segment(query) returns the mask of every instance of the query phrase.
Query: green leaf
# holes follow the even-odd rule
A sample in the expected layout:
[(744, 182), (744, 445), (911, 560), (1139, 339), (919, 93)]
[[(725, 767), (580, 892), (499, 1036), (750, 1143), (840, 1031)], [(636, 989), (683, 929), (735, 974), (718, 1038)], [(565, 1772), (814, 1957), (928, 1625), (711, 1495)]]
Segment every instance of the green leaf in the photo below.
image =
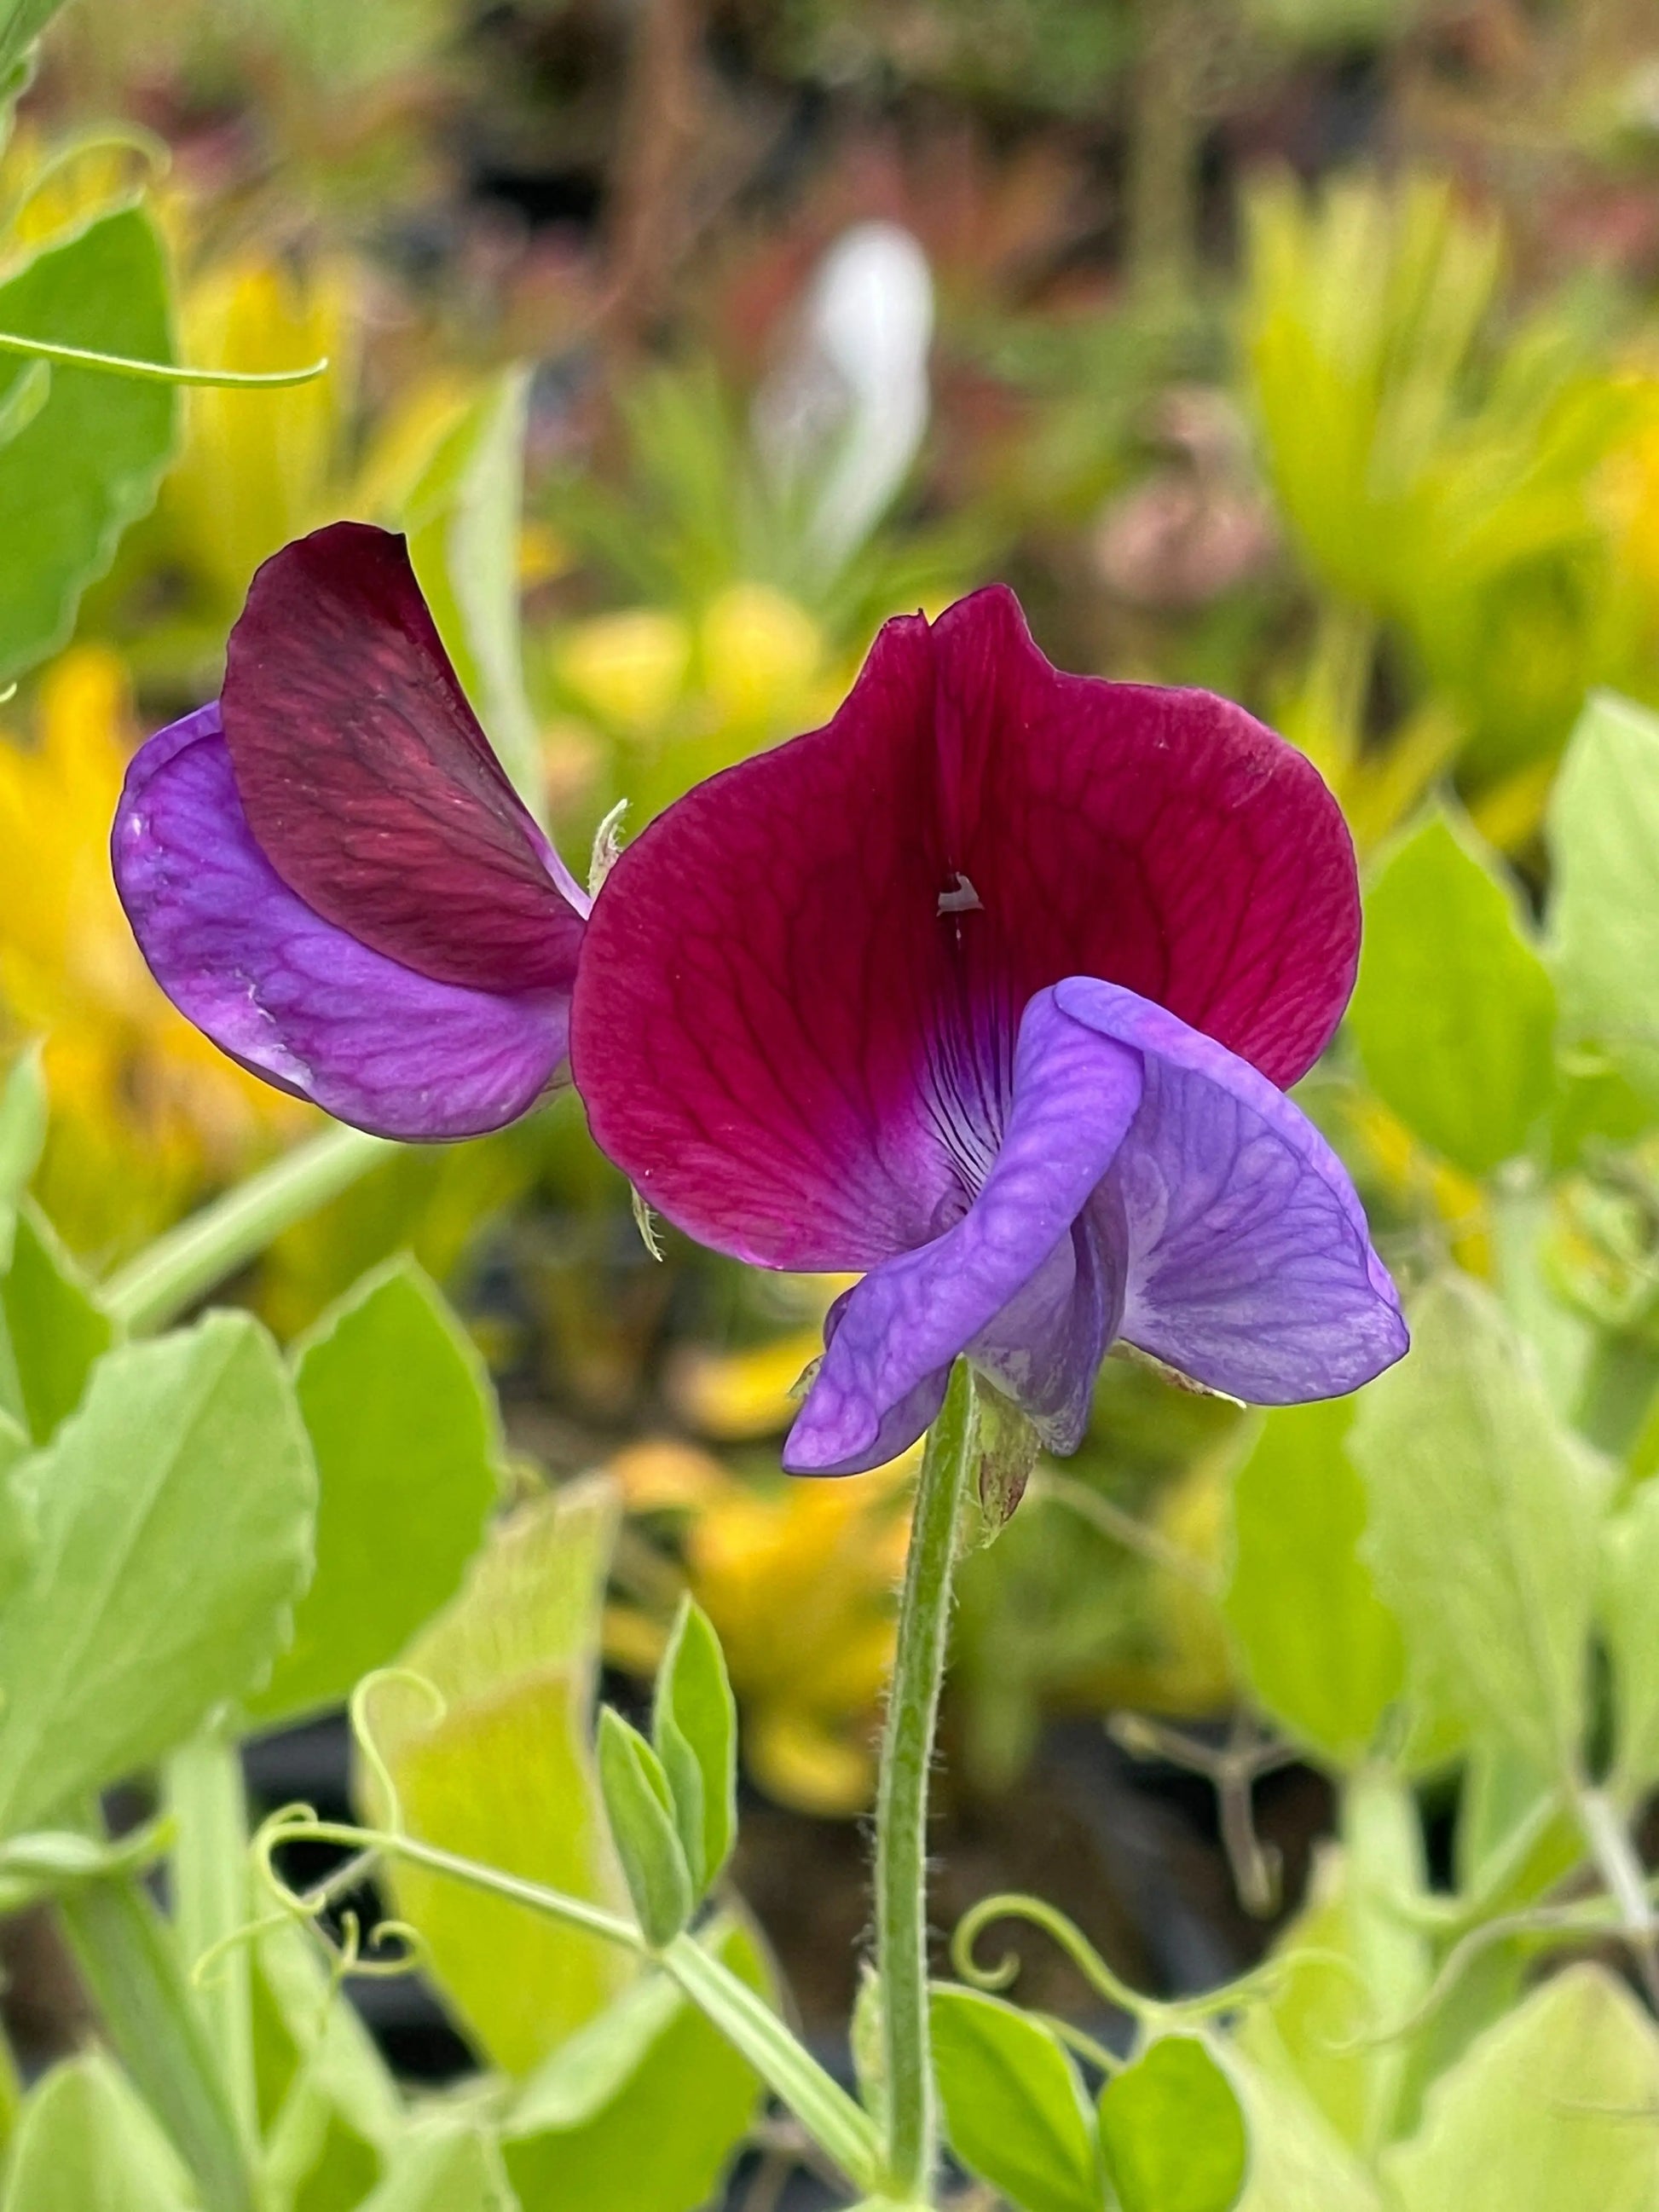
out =
[(1370, 1492), (1370, 1520), (1364, 1547), (1412, 1653), (1455, 1698), (1468, 1718), (1503, 1735), (1545, 1772), (1559, 1772), (1578, 1756), (1585, 1711), (1587, 1643), (1596, 1585), (1598, 1522), (1605, 1486), (1601, 1468), (1559, 1420), (1507, 1321), (1491, 1295), (1467, 1277), (1448, 1273), (1431, 1282), (1413, 1308), (1413, 1350), (1363, 1394), (1348, 1444)]
[(381, 2183), (357, 2208), (357, 2212), (518, 2212), (518, 2200), (502, 2167), (500, 2151), (492, 2135), (465, 2118), (441, 2118), (425, 2121), (411, 2130), (395, 2154)]
[(1423, 2126), (1413, 2139), (1391, 2154), (1384, 2170), (1400, 2212), (1562, 2212), (1581, 2207), (1598, 2212), (1650, 2212), (1655, 2201), (1654, 2113), (1659, 2110), (1659, 2037), (1624, 1987), (1599, 1967), (1580, 1964), (1552, 1978), (1478, 2039), (1428, 2094)]
[(659, 1948), (671, 1940), (688, 1923), (693, 1903), (691, 1879), (676, 1824), (673, 1795), (661, 1762), (646, 1740), (612, 1709), (600, 1711), (598, 1738), (599, 1769), (606, 1813), (639, 1921), (648, 1942)]
[(736, 1830), (737, 1717), (735, 1703), (718, 1636), (702, 1610), (688, 1596), (683, 1602), (658, 1676), (653, 1717), (653, 1741), (672, 1790), (675, 1820), (696, 1896), (703, 1895), (718, 1877), (730, 1853)]
[(1244, 2110), (1249, 2145), (1249, 2176), (1238, 2212), (1383, 2212), (1378, 2192), (1359, 2163), (1293, 2084), (1270, 2076), (1233, 2051), (1227, 2064)]
[[(622, 2207), (649, 2206), (652, 2212), (690, 2212), (718, 2199), (720, 2181), (753, 2121), (761, 2091), (758, 2077), (721, 2034), (665, 1978), (653, 1973), (640, 1980), (533, 2075), (502, 2124), (502, 2149), (507, 2170), (526, 2206), (558, 2205), (561, 2212), (618, 2212)], [(750, 1988), (767, 1995), (771, 1978), (752, 1935), (738, 1923), (720, 1940), (716, 1955)]]
[(1366, 893), (1360, 968), (1347, 1016), (1370, 1087), (1428, 1146), (1473, 1175), (1483, 1175), (1523, 1149), (1552, 1093), (1555, 994), (1549, 975), (1523, 925), (1516, 896), (1468, 825), (1437, 811), (1394, 848)]
[(1365, 1490), (1346, 1450), (1356, 1401), (1343, 1399), (1279, 1409), (1267, 1415), (1233, 1485), (1234, 1561), (1223, 1605), (1252, 1689), (1262, 1707), (1291, 1733), (1343, 1766), (1364, 1759), (1384, 1712), (1404, 1687), (1404, 1654), (1399, 1630), (1358, 1549), (1366, 1522)]
[(41, 1049), (37, 1044), (19, 1054), (11, 1066), (0, 1094), (0, 1206), (12, 1210), (20, 1201), (39, 1164), (46, 1141), (49, 1105), (43, 1077)]
[(931, 2014), (935, 2067), (946, 2136), (958, 2161), (1026, 2212), (1100, 2212), (1102, 2190), (1094, 2125), (1075, 2066), (1053, 2031), (998, 1998), (948, 1985), (932, 1991)]
[(216, 1705), (240, 1695), (270, 1660), (308, 1571), (315, 1473), (282, 1360), (266, 1333), (248, 1317), (221, 1311), (191, 1330), (110, 1352), (98, 1364), (82, 1407), (64, 1424), (52, 1444), (12, 1472), (38, 1515), (39, 1541), (30, 1575), (0, 1619), (0, 1833), (15, 1830), (80, 1796), (142, 1767), (189, 1735)]
[(26, 1200), (16, 1220), (10, 1269), (0, 1285), (0, 1307), (15, 1370), (21, 1407), (34, 1442), (46, 1444), (80, 1402), (95, 1361), (109, 1348), (114, 1333), (111, 1321), (94, 1298), (78, 1267), (38, 1207)]
[(1233, 2087), (1201, 2039), (1176, 2033), (1158, 2038), (1129, 2066), (1106, 2082), (1097, 2103), (1102, 2155), (1122, 2212), (1231, 2212), (1244, 2186), (1249, 2149), (1244, 2119)]
[[(598, 1479), (571, 1484), (520, 1509), (495, 1528), (453, 1601), (408, 1646), (400, 1663), (432, 1685), (444, 1702), (441, 1713), (411, 1685), (387, 1680), (373, 1697), (368, 1719), (411, 1832), (436, 1845), (626, 1913), (629, 1897), (606, 1829), (590, 1741), (601, 1604), (618, 1508), (611, 1486)], [(398, 1911), (422, 1929), (441, 1990), (478, 2046), (508, 2073), (526, 2075), (635, 1978), (635, 1961), (616, 1945), (417, 1867), (398, 1866), (390, 1878)], [(371, 1819), (386, 1814), (370, 1776), (360, 1784)]]
[[(122, 532), (152, 505), (174, 437), (178, 399), (171, 386), (58, 364), (44, 404), (0, 449), (0, 512), (10, 518), (0, 580), (0, 681), (25, 669), (66, 641), (82, 589), (109, 566)], [(47, 248), (0, 289), (0, 331), (157, 362), (172, 360), (167, 283), (158, 234), (143, 212), (130, 207), (97, 220), (67, 242)], [(0, 371), (0, 402), (33, 365), (20, 361)]]
[(295, 1352), (296, 1394), (317, 1460), (319, 1484), (315, 1576), (296, 1610), (294, 1640), (248, 1709), (259, 1723), (282, 1722), (345, 1698), (363, 1674), (390, 1662), (414, 1632), (453, 1595), (500, 1496), (498, 1425), (493, 1393), (479, 1355), (428, 1278), (410, 1260), (398, 1259), (364, 1278), (313, 1330)]
[(38, 1541), (38, 1519), (33, 1495), (14, 1479), (13, 1471), (30, 1453), (30, 1439), (19, 1423), (9, 1414), (0, 1410), (0, 1607), (27, 1578)]
[(403, 504), (412, 563), (449, 654), (503, 768), (533, 813), (543, 809), (544, 787), (537, 724), (525, 690), (520, 645), (519, 552), (529, 372), (514, 368), (499, 375), (468, 409), (440, 445)]
[(9, 80), (22, 61), (28, 50), (64, 3), (64, 0), (0, 0), (0, 83)]
[(1620, 1792), (1633, 1799), (1659, 1778), (1659, 1484), (1650, 1482), (1639, 1491), (1631, 1506), (1605, 1529), (1601, 1600), (1601, 1623), (1612, 1668), (1616, 1728), (1614, 1771)]
[(329, 1977), (311, 1935), (291, 1923), (262, 1936), (252, 1949), (251, 2015), (260, 2135), (265, 2146), (263, 2177), (270, 2212), (342, 2212), (358, 2204), (380, 2179), (384, 2160), (406, 2124), (397, 2090), (355, 2007)]
[(1599, 1043), (1650, 1097), (1659, 1096), (1659, 1024), (1656, 1020), (1651, 978), (1659, 971), (1659, 717), (1631, 702), (1605, 692), (1593, 697), (1576, 726), (1554, 787), (1547, 824), (1553, 872), (1549, 930), (1565, 1028), (1570, 1037)]
[(5, 2212), (185, 2212), (196, 2196), (173, 2150), (158, 2125), (116, 2067), (100, 2054), (90, 2053), (55, 2067), (29, 2098), (11, 2151), (8, 2182), (0, 2205)]

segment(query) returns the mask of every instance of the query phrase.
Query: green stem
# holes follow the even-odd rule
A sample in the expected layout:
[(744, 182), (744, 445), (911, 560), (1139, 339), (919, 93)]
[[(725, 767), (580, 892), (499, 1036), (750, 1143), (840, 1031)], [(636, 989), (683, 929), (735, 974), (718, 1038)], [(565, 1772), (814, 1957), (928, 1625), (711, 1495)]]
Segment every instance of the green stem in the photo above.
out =
[(1594, 1864), (1617, 1908), (1623, 1929), (1650, 2001), (1659, 2009), (1659, 1926), (1648, 1895), (1648, 1877), (1620, 1813), (1609, 1797), (1597, 1789), (1580, 1788), (1576, 1794), (1575, 1809)]
[(965, 1362), (957, 1362), (942, 1410), (927, 1438), (917, 1488), (883, 1745), (877, 1811), (875, 1921), (886, 2076), (887, 2185), (896, 2198), (927, 2198), (936, 2160), (936, 2121), (928, 2014), (927, 1856), (927, 1789), (947, 1646), (952, 1575), (959, 1517), (967, 1481), (973, 1430), (971, 1377)]
[(240, 1756), (233, 1736), (209, 1728), (172, 1753), (164, 1772), (166, 1802), (178, 1829), (171, 1856), (173, 1921), (178, 1949), (187, 1972), (214, 1949), (218, 1953), (204, 1980), (191, 1983), (197, 2009), (222, 2068), (244, 2145), (251, 2153), (259, 2138), (253, 2050), (250, 1953), (245, 1945), (226, 1942), (250, 1919), (246, 1805)]
[(219, 388), (274, 388), (310, 382), (325, 372), (329, 365), (326, 358), (294, 368), (264, 372), (218, 370), (143, 361), (0, 331), (0, 351), (67, 366), (99, 370), (132, 380)]
[(5, 2154), (19, 2120), (25, 2094), (21, 2075), (9, 2039), (3, 2029), (0, 2027), (0, 2168), (3, 2167)]
[(111, 2040), (138, 2089), (171, 2136), (211, 2212), (257, 2212), (254, 2186), (228, 2094), (165, 1927), (151, 1900), (135, 1880), (126, 1878), (79, 1884), (61, 1896), (58, 1907), (80, 1972), (96, 2002)]
[(132, 1334), (161, 1328), (264, 1250), (280, 1232), (337, 1195), (398, 1147), (391, 1141), (338, 1126), (300, 1146), (155, 1241), (103, 1285), (103, 1300), (108, 1312)]

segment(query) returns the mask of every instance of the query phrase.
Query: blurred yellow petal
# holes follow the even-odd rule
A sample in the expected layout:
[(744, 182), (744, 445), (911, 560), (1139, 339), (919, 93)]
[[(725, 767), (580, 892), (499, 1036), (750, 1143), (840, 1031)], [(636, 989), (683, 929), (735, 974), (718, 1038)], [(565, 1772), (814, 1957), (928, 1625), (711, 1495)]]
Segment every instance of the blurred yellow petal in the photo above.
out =
[(804, 1371), (822, 1351), (822, 1333), (815, 1328), (739, 1352), (719, 1353), (700, 1347), (687, 1347), (671, 1361), (666, 1380), (669, 1400), (678, 1415), (690, 1426), (717, 1442), (744, 1441), (778, 1434), (787, 1428), (796, 1409), (794, 1389)]
[(646, 736), (659, 727), (684, 690), (692, 656), (690, 628), (678, 616), (662, 610), (638, 609), (595, 617), (573, 628), (563, 640), (556, 659), (560, 677), (571, 692), (605, 721), (631, 735)]
[(713, 600), (703, 617), (700, 637), (704, 686), (711, 700), (724, 719), (744, 725), (763, 726), (787, 720), (804, 697), (824, 657), (824, 638), (817, 623), (797, 603), (765, 584), (742, 583), (729, 587)]
[(872, 1800), (875, 1769), (873, 1741), (847, 1735), (795, 1709), (763, 1707), (750, 1717), (745, 1738), (746, 1758), (752, 1778), (772, 1798), (823, 1818), (847, 1817), (862, 1811)]
[(620, 1486), (627, 1509), (633, 1512), (696, 1509), (725, 1497), (735, 1486), (721, 1462), (691, 1446), (668, 1440), (649, 1440), (627, 1448), (608, 1462), (609, 1472)]

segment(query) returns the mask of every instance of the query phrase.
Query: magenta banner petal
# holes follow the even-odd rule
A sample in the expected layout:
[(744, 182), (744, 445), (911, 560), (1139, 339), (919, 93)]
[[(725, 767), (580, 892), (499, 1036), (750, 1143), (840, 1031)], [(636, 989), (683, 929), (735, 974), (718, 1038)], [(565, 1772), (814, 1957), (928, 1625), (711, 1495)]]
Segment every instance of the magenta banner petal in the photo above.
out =
[(1121, 1334), (1204, 1383), (1257, 1404), (1275, 1405), (1342, 1395), (1357, 1389), (1403, 1355), (1408, 1340), (1394, 1285), (1371, 1247), (1361, 1204), (1340, 1162), (1301, 1111), (1250, 1066), (1161, 1009), (1108, 984), (1073, 977), (1051, 994), (1063, 1012), (1140, 1053), (1146, 1074), (1143, 1103), (1092, 1212), (1125, 1281)]
[(1016, 1016), (1034, 993), (1073, 974), (1103, 977), (1164, 1006), (1285, 1085), (1303, 1074), (1333, 1034), (1352, 987), (1359, 939), (1359, 902), (1352, 845), (1337, 805), (1307, 759), (1230, 701), (1195, 690), (1117, 684), (1057, 672), (1034, 645), (1013, 593), (994, 586), (951, 606), (930, 633), (937, 665), (939, 744), (946, 862), (970, 884), (981, 908), (963, 918), (964, 949)]
[(514, 792), (478, 726), (420, 593), (403, 539), (362, 523), (339, 522), (284, 548), (259, 568), (230, 638), (221, 710), (242, 805), (257, 844), (282, 878), (313, 911), (371, 948), (434, 980), (496, 992), (571, 988), (586, 904)]
[(761, 1264), (801, 1268), (866, 1267), (934, 1236), (994, 1151), (1014, 1037), (1029, 1000), (1069, 975), (1097, 974), (1165, 1005), (1282, 1083), (1303, 1073), (1334, 1030), (1352, 983), (1359, 903), (1352, 848), (1338, 808), (1310, 763), (1237, 707), (1209, 696), (1060, 675), (1032, 645), (1012, 595), (996, 586), (959, 603), (931, 628), (918, 616), (886, 624), (851, 696), (830, 726), (727, 771), (680, 800), (620, 857), (590, 921), (573, 1013), (573, 1063), (596, 1140), (672, 1221), (707, 1243)]
[[(951, 1358), (1002, 1317), (1010, 1346), (1069, 1303), (1072, 1285), (1058, 1279), (1043, 1285), (1029, 1314), (1014, 1306), (1062, 1243), (1070, 1255), (1073, 1223), (1119, 1148), (1140, 1102), (1139, 1055), (1060, 1012), (1046, 994), (1035, 1000), (1022, 1022), (1014, 1058), (1011, 1104), (1000, 1148), (975, 1200), (954, 1225), (921, 1248), (878, 1266), (846, 1297), (815, 1380), (787, 1440), (783, 1465), (796, 1473), (854, 1472), (878, 1463), (921, 1432)], [(1048, 1368), (1054, 1351), (1033, 1345), (1032, 1378), (1048, 1407), (1056, 1401)], [(921, 1413), (913, 1431), (894, 1442), (896, 1408)], [(1103, 1347), (1097, 1340), (1087, 1358), (1090, 1376)]]
[(681, 799), (623, 852), (594, 904), (577, 986), (572, 1030), (573, 1066), (596, 1141), (672, 1222), (707, 1243), (760, 1264), (807, 1269), (865, 1268), (933, 1235), (963, 1191), (947, 1126), (928, 1089), (929, 1042), (946, 984), (945, 937), (936, 911), (944, 865), (932, 827), (931, 654), (925, 623), (913, 617), (886, 624), (851, 696), (829, 727), (719, 775)]
[(207, 707), (151, 738), (131, 762), (112, 838), (115, 883), (142, 951), (168, 998), (222, 1048), (264, 1079), (372, 1133), (408, 1139), (462, 1138), (502, 1126), (528, 1109), (551, 1081), (566, 1050), (568, 997), (548, 989), (501, 996), (431, 980), (370, 949), (313, 911), (277, 876), (249, 833), (216, 707)]

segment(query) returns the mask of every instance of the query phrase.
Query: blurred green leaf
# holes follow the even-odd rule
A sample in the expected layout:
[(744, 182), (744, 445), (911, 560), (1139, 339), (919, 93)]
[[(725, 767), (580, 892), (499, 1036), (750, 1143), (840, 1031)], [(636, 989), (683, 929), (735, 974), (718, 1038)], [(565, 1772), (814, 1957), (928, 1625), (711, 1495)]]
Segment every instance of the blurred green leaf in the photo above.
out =
[(219, 1311), (191, 1329), (110, 1352), (96, 1366), (87, 1396), (48, 1448), (13, 1471), (38, 1516), (40, 1541), (30, 1574), (0, 1619), (0, 1831), (12, 1830), (143, 1765), (180, 1741), (220, 1702), (239, 1696), (270, 1660), (309, 1570), (315, 1473), (282, 1361), (265, 1331), (246, 1316)]
[(413, 564), (447, 651), (503, 768), (533, 813), (543, 811), (544, 791), (538, 728), (525, 689), (520, 645), (519, 549), (529, 372), (515, 368), (504, 372), (470, 405), (438, 447), (404, 502), (403, 519)]
[(1399, 2212), (1564, 2212), (1566, 2207), (1594, 2207), (1595, 2212), (1651, 2212), (1656, 2191), (1653, 2115), (1659, 2108), (1659, 2036), (1624, 1987), (1599, 1967), (1580, 1964), (1547, 1982), (1480, 2039), (1428, 2094), (1424, 2124), (1413, 2140), (1390, 2154), (1384, 2170)]
[(10, 79), (29, 49), (63, 4), (64, 0), (0, 0), (0, 85)]
[(1237, 2045), (1262, 2076), (1278, 2082), (1316, 2107), (1326, 2124), (1349, 2146), (1358, 2148), (1367, 2134), (1376, 2051), (1359, 2041), (1370, 2021), (1370, 2007), (1358, 1959), (1345, 1855), (1337, 1846), (1319, 1846), (1306, 1898), (1296, 1917), (1277, 1936), (1271, 1955), (1275, 1961), (1296, 1961), (1262, 2002), (1247, 2010), (1237, 2030)]
[(735, 1836), (738, 1725), (735, 1703), (718, 1637), (704, 1613), (688, 1596), (682, 1603), (657, 1679), (653, 1718), (653, 1744), (672, 1790), (675, 1817), (694, 1890), (699, 1897), (707, 1892), (723, 1869)]
[[(598, 1480), (570, 1484), (521, 1508), (495, 1529), (454, 1601), (407, 1647), (400, 1663), (439, 1692), (442, 1713), (411, 1685), (392, 1679), (379, 1686), (368, 1719), (411, 1832), (444, 1848), (627, 1913), (629, 1896), (607, 1832), (589, 1739), (602, 1599), (618, 1508), (611, 1486)], [(637, 1967), (618, 1947), (441, 1876), (404, 1865), (391, 1881), (399, 1912), (420, 1928), (429, 1947), (432, 1971), (463, 2027), (490, 2058), (511, 2074), (526, 2074), (632, 1980)], [(372, 1819), (386, 1812), (367, 1776), (360, 1786)]]
[(110, 1346), (113, 1333), (111, 1321), (96, 1303), (77, 1265), (40, 1210), (26, 1200), (15, 1224), (11, 1265), (0, 1286), (0, 1313), (16, 1376), (21, 1408), (35, 1443), (48, 1443), (64, 1418), (79, 1404), (95, 1360)]
[(270, 1929), (253, 1946), (251, 2014), (260, 2130), (265, 2144), (265, 2183), (272, 2212), (345, 2212), (359, 2204), (380, 2176), (383, 2158), (402, 2131), (404, 2118), (397, 2088), (356, 2008), (330, 1978), (313, 1938), (295, 1923)]
[(500, 2151), (492, 2133), (466, 2118), (444, 2117), (424, 2121), (413, 2129), (392, 2157), (385, 2179), (357, 2209), (357, 2212), (518, 2212), (518, 2201), (502, 2166)]
[(1276, 1410), (1267, 1414), (1233, 1486), (1234, 1555), (1231, 1577), (1222, 1604), (1253, 1691), (1265, 1710), (1287, 1729), (1340, 1765), (1352, 1765), (1365, 1755), (1383, 1713), (1404, 1686), (1404, 1655), (1397, 1623), (1378, 1596), (1370, 1568), (1358, 1553), (1366, 1519), (1366, 1493), (1346, 1449), (1356, 1401), (1348, 1398)]
[(94, 2051), (54, 2067), (29, 2098), (11, 2152), (4, 2194), (0, 2202), (4, 2212), (185, 2212), (196, 2203), (195, 2191), (161, 2130), (112, 2061)]
[(1243, 2189), (1249, 2151), (1244, 2121), (1234, 2088), (1203, 2042), (1193, 2035), (1161, 2036), (1103, 2087), (1098, 2102), (1101, 2151), (1122, 2212), (1231, 2212)]
[(295, 1352), (295, 1392), (317, 1460), (319, 1481), (315, 1575), (295, 1611), (294, 1641), (277, 1661), (268, 1686), (248, 1702), (251, 1717), (266, 1724), (344, 1698), (362, 1674), (391, 1661), (412, 1634), (453, 1595), (500, 1495), (498, 1424), (493, 1393), (481, 1358), (429, 1279), (411, 1260), (398, 1259), (370, 1273), (323, 1318)]
[(39, 1164), (46, 1140), (49, 1109), (43, 1073), (40, 1048), (37, 1044), (19, 1054), (11, 1066), (0, 1094), (0, 1206), (12, 1209), (21, 1199)]
[(1648, 1483), (1604, 1533), (1601, 1623), (1612, 1672), (1616, 1726), (1614, 1769), (1620, 1789), (1633, 1799), (1659, 1778), (1659, 1484)]
[[(623, 2208), (650, 2206), (653, 2212), (693, 2212), (715, 2198), (720, 2180), (753, 2120), (761, 2092), (757, 2077), (720, 2034), (665, 1978), (651, 1974), (634, 1984), (533, 2074), (502, 2125), (502, 2148), (507, 2170), (526, 2207), (557, 2203), (561, 2212), (623, 2212)], [(715, 1955), (751, 1987), (769, 1996), (771, 1978), (752, 1935), (738, 1923), (719, 1940)]]
[(0, 1606), (27, 1579), (38, 1540), (38, 1521), (33, 1497), (12, 1479), (13, 1468), (26, 1459), (31, 1449), (31, 1438), (12, 1415), (0, 1411)]
[(967, 2169), (1027, 2212), (1099, 2212), (1103, 2192), (1094, 2125), (1073, 2062), (1051, 2029), (999, 1998), (947, 1985), (932, 1992), (931, 2012), (935, 2065), (945, 2134), (954, 2154)]
[(608, 1706), (600, 1711), (598, 1737), (598, 1764), (606, 1814), (639, 1921), (648, 1942), (660, 1947), (685, 1927), (694, 1900), (690, 1876), (676, 1825), (673, 1795), (661, 1762), (643, 1736)]
[(1553, 872), (1548, 927), (1568, 1035), (1599, 1044), (1650, 1097), (1659, 1096), (1659, 1022), (1656, 1022), (1653, 978), (1659, 971), (1659, 718), (1630, 701), (1603, 693), (1591, 701), (1573, 732), (1552, 799), (1547, 825)]
[(1348, 1018), (1370, 1086), (1419, 1139), (1470, 1174), (1482, 1175), (1522, 1150), (1551, 1096), (1555, 1003), (1552, 981), (1523, 929), (1514, 894), (1476, 843), (1472, 830), (1437, 811), (1393, 849), (1366, 893), (1360, 969)]
[(1349, 2148), (1331, 2131), (1316, 2108), (1291, 2084), (1269, 2076), (1234, 2053), (1228, 2065), (1244, 2110), (1249, 2145), (1249, 2168), (1238, 2212), (1382, 2212), (1382, 2201), (1374, 2184)]
[(1471, 1720), (1498, 1730), (1545, 1771), (1558, 1772), (1578, 1757), (1585, 1710), (1587, 1644), (1597, 1573), (1597, 1526), (1605, 1485), (1588, 1451), (1558, 1420), (1523, 1351), (1492, 1295), (1462, 1274), (1443, 1273), (1413, 1305), (1413, 1351), (1363, 1394), (1348, 1444), (1370, 1492), (1369, 1527), (1363, 1548), (1405, 1636), (1409, 1657), (1428, 1668)]
[[(4, 564), (0, 570), (0, 682), (29, 666), (66, 641), (82, 588), (108, 567), (123, 530), (151, 505), (173, 442), (178, 399), (169, 386), (59, 364), (44, 404), (0, 450), (0, 511), (10, 518)], [(155, 362), (172, 360), (167, 282), (157, 233), (143, 211), (130, 208), (103, 216), (64, 244), (50, 246), (0, 289), (0, 331)], [(0, 371), (0, 400), (30, 365)]]

